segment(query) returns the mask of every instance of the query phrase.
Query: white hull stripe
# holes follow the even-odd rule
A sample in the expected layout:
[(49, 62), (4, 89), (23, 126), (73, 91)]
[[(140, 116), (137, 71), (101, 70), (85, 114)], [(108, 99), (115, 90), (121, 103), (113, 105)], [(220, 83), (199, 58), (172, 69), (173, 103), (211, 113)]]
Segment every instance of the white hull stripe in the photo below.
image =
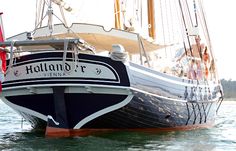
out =
[[(131, 88), (131, 90), (139, 92), (145, 94), (156, 97), (162, 99), (173, 101), (181, 102), (185, 103), (190, 101), (182, 99), (178, 99), (162, 96), (157, 94), (149, 93), (149, 92), (134, 88)], [(219, 97), (217, 97), (211, 100), (201, 101), (196, 101), (196, 103), (199, 103), (212, 102), (218, 101)]]
[[(126, 98), (126, 99), (119, 103), (114, 105), (101, 110), (90, 115), (85, 118), (78, 123), (74, 128), (75, 129), (79, 129), (84, 125), (90, 121), (100, 116), (115, 110), (125, 106), (126, 105), (132, 100), (133, 96), (134, 95), (128, 95)], [(47, 122), (48, 118), (48, 117), (42, 114), (29, 109), (21, 106), (16, 105), (10, 102), (6, 99), (2, 97), (2, 101), (15, 110), (18, 111), (34, 116), (39, 118)]]
[(45, 121), (47, 121), (48, 118), (46, 118), (48, 117), (42, 114), (29, 109), (21, 106), (19, 106), (10, 102), (6, 99), (3, 97), (1, 99), (2, 101), (13, 109), (17, 111), (22, 111), (20, 112), (26, 113), (30, 115), (32, 115), (41, 119)]
[(126, 99), (119, 103), (114, 105), (101, 110), (90, 115), (85, 118), (78, 123), (74, 128), (75, 129), (79, 129), (84, 125), (90, 121), (100, 116), (115, 110), (125, 106), (126, 105), (132, 100), (133, 96), (134, 95), (128, 95)]

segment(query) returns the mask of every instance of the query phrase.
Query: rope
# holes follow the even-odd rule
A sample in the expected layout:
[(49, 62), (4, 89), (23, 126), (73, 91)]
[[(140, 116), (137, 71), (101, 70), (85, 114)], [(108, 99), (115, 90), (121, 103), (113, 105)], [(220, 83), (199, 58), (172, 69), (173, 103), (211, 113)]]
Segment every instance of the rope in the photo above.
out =
[(181, 21), (180, 12), (178, 10), (180, 9), (177, 9), (177, 5), (176, 3), (178, 2), (176, 0), (175, 6), (174, 4), (176, 10), (177, 10), (177, 16), (179, 23), (183, 24), (182, 25), (180, 28), (181, 35), (184, 48), (186, 57), (187, 55), (187, 50), (184, 38), (185, 33), (184, 35), (184, 31), (185, 32), (183, 28), (182, 27), (184, 27), (183, 22)]
[(146, 52), (142, 41), (140, 35), (138, 35), (138, 39), (140, 46), (139, 48), (141, 48), (140, 53), (141, 51), (141, 58), (142, 56), (142, 50), (143, 52), (145, 57), (149, 68), (150, 66), (150, 64), (148, 56)]
[(195, 0), (193, 0), (194, 11), (196, 24), (195, 26), (198, 27), (198, 23), (197, 14), (197, 8)]
[(187, 0), (185, 0), (185, 3), (187, 8), (187, 12), (190, 19), (191, 25), (192, 27), (193, 25), (193, 21), (192, 20), (190, 11), (189, 6)]
[(66, 73), (70, 73), (66, 71), (65, 66), (67, 56), (67, 52), (69, 41), (70, 40), (66, 39), (64, 41), (64, 48), (63, 59), (62, 63), (63, 71)]
[[(163, 10), (162, 6), (163, 8), (162, 4), (162, 0), (160, 0), (160, 11), (161, 15), (162, 25), (163, 33), (162, 31), (163, 36), (163, 40), (164, 46), (166, 43), (165, 36), (165, 32), (164, 19), (163, 14)], [(165, 54), (167, 58), (166, 46), (165, 49)]]
[(64, 44), (64, 45), (63, 62), (62, 60), (63, 71), (68, 74), (69, 74), (73, 71), (75, 71), (78, 66), (79, 61), (78, 54), (79, 56), (79, 51), (78, 51), (79, 49), (74, 45), (78, 44), (76, 42), (73, 44), (72, 51), (73, 49), (72, 56), (72, 60), (74, 63), (74, 64), (73, 68), (69, 71), (68, 72), (65, 68), (67, 56), (68, 45), (69, 43), (69, 39), (65, 39)]
[[(167, 26), (168, 28), (167, 27), (168, 37), (168, 46), (171, 42), (172, 40), (173, 42), (173, 38), (171, 41), (171, 31), (170, 31), (171, 29), (173, 34), (174, 32), (172, 26), (173, 28), (173, 24), (171, 20), (172, 20), (171, 15), (172, 17), (171, 4), (170, 0), (168, 0), (168, 4), (167, 6), (167, 1), (165, 1), (166, 13)], [(172, 59), (172, 47), (168, 47), (169, 49), (170, 56)]]
[[(170, 19), (171, 24), (170, 22), (171, 26), (172, 38), (173, 38), (172, 41), (176, 40), (175, 39), (174, 28), (174, 20), (172, 15), (170, 15), (171, 17), (171, 21)], [(169, 0), (169, 4), (170, 4), (169, 10), (170, 14), (174, 14), (173, 11), (173, 5), (175, 5), (171, 3), (171, 0)], [(175, 17), (176, 17), (176, 16), (175, 15)]]
[[(212, 51), (211, 38), (210, 40), (209, 31), (207, 25), (205, 14), (204, 9), (202, 4), (203, 3), (198, 0), (197, 2), (198, 2), (199, 9), (200, 13), (198, 13), (202, 15), (200, 19), (201, 19), (202, 17), (203, 21), (200, 20), (200, 23), (204, 25), (201, 26), (203, 26), (204, 34), (207, 39), (205, 40), (207, 40), (207, 44), (209, 48), (211, 57), (215, 60), (215, 57), (213, 52)], [(218, 73), (218, 69), (216, 65), (215, 68), (214, 74), (216, 78), (216, 82), (219, 78)], [(219, 82), (220, 84), (220, 79)]]
[[(167, 9), (167, 0), (165, 0), (165, 5), (166, 15), (165, 19), (166, 17), (166, 21), (167, 33), (168, 37), (167, 35), (167, 42), (169, 45), (170, 41), (170, 36), (169, 23), (169, 19)], [(169, 52), (171, 53), (170, 46), (169, 48), (168, 46), (168, 50), (170, 50)], [(167, 47), (165, 47), (166, 48), (167, 50)]]
[(125, 15), (126, 11), (126, 6), (127, 0), (123, 0), (121, 3), (121, 10), (123, 17), (123, 28), (125, 28), (126, 14)]
[(63, 22), (66, 28), (68, 28), (68, 26), (65, 16), (64, 12), (62, 8), (62, 6), (59, 6), (62, 17), (62, 18), (64, 22)]
[(43, 21), (46, 17), (47, 15), (46, 13), (44, 17), (43, 15), (43, 17), (39, 23), (38, 22), (38, 26), (37, 24), (35, 28), (32, 32), (33, 35), (36, 31), (39, 25), (41, 27)]
[[(73, 54), (74, 58), (73, 56), (74, 60), (74, 70), (76, 70), (79, 66), (79, 56), (78, 58), (79, 54), (79, 50), (77, 46), (73, 45), (73, 52), (74, 52)], [(73, 70), (72, 69), (72, 71), (73, 71)]]
[(140, 17), (139, 13), (140, 1), (139, 0), (135, 0), (135, 7), (137, 8), (134, 8), (135, 10), (136, 21), (139, 22), (140, 22)]
[[(39, 10), (38, 7), (38, 0), (36, 3), (36, 9), (35, 16), (36, 14), (35, 21), (35, 27), (37, 25), (38, 19)], [(42, 2), (41, 0), (40, 2)]]
[(52, 36), (53, 28), (53, 12), (52, 5), (52, 1), (50, 1), (48, 8), (47, 14), (48, 16), (48, 26), (51, 34)]
[(43, 7), (41, 12), (41, 16), (40, 14), (41, 18), (40, 27), (42, 27), (42, 21), (44, 18), (43, 17), (43, 13), (45, 8), (46, 2), (44, 0)]
[(189, 37), (189, 35), (187, 29), (186, 22), (184, 17), (183, 8), (181, 2), (181, 0), (179, 0), (179, 5), (181, 12), (184, 25), (186, 32), (186, 34), (189, 46), (191, 54), (192, 57), (193, 55), (193, 54), (190, 42)]

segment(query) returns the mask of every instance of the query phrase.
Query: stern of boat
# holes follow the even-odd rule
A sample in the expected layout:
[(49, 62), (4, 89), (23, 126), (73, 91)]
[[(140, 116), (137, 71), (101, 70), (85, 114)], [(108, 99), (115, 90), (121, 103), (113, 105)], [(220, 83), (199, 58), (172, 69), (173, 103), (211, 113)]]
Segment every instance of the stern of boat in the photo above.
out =
[(109, 57), (105, 57), (87, 54), (79, 54), (78, 61), (73, 61), (72, 53), (68, 53), (66, 61), (63, 64), (63, 52), (41, 52), (22, 56), (17, 59), (12, 67), (6, 75), (5, 81), (3, 84), (2, 100), (8, 105), (19, 113), (31, 123), (33, 127), (42, 127), (46, 126), (46, 135), (51, 136), (70, 136), (71, 131), (82, 128), (87, 123), (98, 117), (123, 107), (129, 103), (133, 97), (133, 96), (129, 88), (130, 84), (126, 67), (123, 62), (113, 60)]

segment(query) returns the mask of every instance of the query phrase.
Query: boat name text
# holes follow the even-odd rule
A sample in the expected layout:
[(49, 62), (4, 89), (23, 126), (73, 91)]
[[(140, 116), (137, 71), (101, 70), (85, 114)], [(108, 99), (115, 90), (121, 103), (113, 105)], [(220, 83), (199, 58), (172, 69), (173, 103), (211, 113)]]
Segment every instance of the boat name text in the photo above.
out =
[[(35, 66), (32, 65), (26, 66), (26, 74), (30, 74), (42, 72), (64, 72), (64, 70), (67, 71), (71, 71), (72, 68), (71, 67), (68, 63), (65, 63), (64, 68), (63, 70), (63, 65), (61, 64), (53, 64), (41, 63)], [(81, 71), (83, 73), (85, 72), (86, 66), (78, 65), (77, 64), (75, 71), (76, 72)]]

